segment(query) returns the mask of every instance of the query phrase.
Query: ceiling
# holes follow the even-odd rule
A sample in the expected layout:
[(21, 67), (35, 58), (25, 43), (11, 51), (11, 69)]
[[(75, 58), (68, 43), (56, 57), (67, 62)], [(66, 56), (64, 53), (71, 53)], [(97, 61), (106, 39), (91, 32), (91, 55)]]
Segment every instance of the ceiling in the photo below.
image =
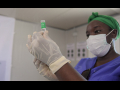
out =
[(102, 15), (112, 15), (119, 14), (120, 12), (120, 8), (0, 8), (0, 15), (2, 15), (15, 18), (18, 20), (26, 21), (29, 22), (34, 23), (38, 23), (36, 24), (40, 23), (40, 20), (44, 20), (46, 21), (46, 25), (50, 27), (58, 28), (60, 29), (67, 30), (77, 26), (82, 25), (86, 23), (87, 23), (87, 21), (89, 17), (92, 13), (93, 12), (97, 12)]

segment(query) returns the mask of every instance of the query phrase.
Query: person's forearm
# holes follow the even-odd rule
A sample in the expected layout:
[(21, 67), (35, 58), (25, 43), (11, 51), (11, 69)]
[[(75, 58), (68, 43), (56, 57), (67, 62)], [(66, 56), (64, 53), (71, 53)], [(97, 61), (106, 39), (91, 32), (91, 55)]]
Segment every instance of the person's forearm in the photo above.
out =
[(87, 81), (84, 77), (77, 72), (69, 63), (66, 63), (65, 65), (58, 70), (55, 74), (60, 81)]

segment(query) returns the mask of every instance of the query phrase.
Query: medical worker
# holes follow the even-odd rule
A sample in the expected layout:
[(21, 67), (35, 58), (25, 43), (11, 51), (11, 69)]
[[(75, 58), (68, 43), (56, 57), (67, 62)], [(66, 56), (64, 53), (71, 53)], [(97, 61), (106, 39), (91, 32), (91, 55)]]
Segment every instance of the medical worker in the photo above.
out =
[(28, 35), (28, 43), (25, 45), (27, 46), (29, 51), (35, 58), (34, 63), (39, 73), (48, 79), (54, 81), (58, 80), (59, 81), (120, 81), (120, 56), (115, 50), (115, 40), (117, 40), (120, 36), (120, 28), (118, 23), (113, 17), (105, 15), (99, 15), (98, 12), (93, 12), (91, 16), (90, 16), (88, 20), (88, 24), (86, 29), (86, 33), (87, 39), (86, 41), (87, 45), (86, 46), (89, 51), (95, 55), (95, 57), (91, 58), (85, 58), (81, 59), (75, 67), (74, 69), (70, 64), (70, 60), (66, 59), (66, 57), (62, 55), (62, 54), (58, 46), (48, 35), (48, 31), (42, 32), (34, 32), (32, 36), (30, 35)]

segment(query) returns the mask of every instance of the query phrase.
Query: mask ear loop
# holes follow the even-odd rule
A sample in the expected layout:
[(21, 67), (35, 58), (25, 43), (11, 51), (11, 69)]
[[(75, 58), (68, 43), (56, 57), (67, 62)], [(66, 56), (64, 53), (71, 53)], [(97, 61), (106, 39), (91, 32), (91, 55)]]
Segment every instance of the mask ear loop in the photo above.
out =
[(111, 33), (114, 29), (113, 30), (109, 32), (106, 36), (107, 37), (110, 33), (111, 35)]
[[(109, 32), (106, 36), (107, 37), (110, 33), (111, 35), (111, 33), (114, 29), (113, 30)], [(110, 43), (110, 46), (113, 40), (112, 38), (112, 41)], [(116, 37), (117, 37), (117, 36), (116, 35)], [(115, 39), (116, 39), (116, 38), (115, 37)]]
[(110, 43), (110, 46), (113, 40), (112, 38), (112, 41)]

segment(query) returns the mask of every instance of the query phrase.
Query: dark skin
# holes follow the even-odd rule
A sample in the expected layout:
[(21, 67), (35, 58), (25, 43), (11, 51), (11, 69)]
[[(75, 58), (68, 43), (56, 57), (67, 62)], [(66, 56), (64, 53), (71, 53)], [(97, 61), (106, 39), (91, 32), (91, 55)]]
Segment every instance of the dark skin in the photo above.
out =
[[(80, 74), (68, 63), (66, 64), (55, 73), (55, 74), (60, 81), (88, 81)], [(92, 21), (88, 24), (87, 28), (86, 33), (87, 38), (89, 38), (89, 34), (90, 35), (106, 34), (107, 35), (110, 31), (110, 27), (103, 23), (99, 21), (95, 20), (93, 21)], [(115, 52), (114, 47), (112, 44), (111, 47), (109, 51), (106, 55), (102, 57), (98, 57), (96, 62), (94, 66), (95, 67), (102, 65), (118, 57), (119, 55), (120, 57), (120, 55)], [(114, 37), (115, 38), (117, 35), (117, 30), (115, 29), (111, 34), (106, 37), (108, 38), (106, 38), (108, 43), (110, 43)]]
[[(110, 27), (103, 23), (99, 21), (95, 20), (91, 22), (90, 22), (88, 26), (87, 25), (87, 30), (86, 33), (88, 39), (89, 37), (89, 35), (106, 34), (107, 35), (110, 31)], [(98, 57), (97, 61), (94, 67), (96, 67), (104, 64), (114, 59), (120, 55), (116, 53), (114, 49), (114, 46), (112, 45), (109, 52), (104, 56), (102, 57)], [(115, 38), (117, 34), (117, 30), (115, 29), (116, 30), (112, 31), (113, 32), (106, 37), (108, 43), (110, 44), (110, 42), (111, 42), (113, 38)]]

